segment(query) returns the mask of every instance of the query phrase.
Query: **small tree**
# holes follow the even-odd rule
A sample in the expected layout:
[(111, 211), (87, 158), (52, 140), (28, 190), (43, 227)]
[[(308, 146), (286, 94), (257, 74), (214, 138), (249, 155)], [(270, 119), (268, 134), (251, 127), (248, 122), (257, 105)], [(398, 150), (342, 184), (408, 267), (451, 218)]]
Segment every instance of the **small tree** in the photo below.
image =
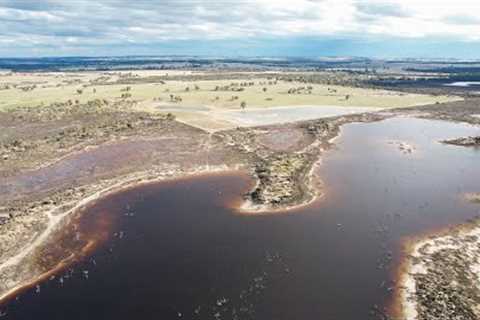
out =
[(265, 86), (263, 89), (263, 92), (267, 92), (267, 88)]
[(241, 109), (244, 110), (245, 110), (245, 109), (247, 105), (245, 101), (242, 101), (240, 105)]
[(77, 89), (77, 94), (81, 95), (83, 92), (83, 90), (81, 89)]

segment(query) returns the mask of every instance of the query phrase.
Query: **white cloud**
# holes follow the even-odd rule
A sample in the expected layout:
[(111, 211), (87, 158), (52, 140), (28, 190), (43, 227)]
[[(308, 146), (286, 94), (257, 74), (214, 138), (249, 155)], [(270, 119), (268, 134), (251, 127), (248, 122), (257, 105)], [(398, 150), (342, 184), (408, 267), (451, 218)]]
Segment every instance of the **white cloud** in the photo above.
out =
[[(393, 12), (387, 12), (383, 15), (379, 13), (370, 23), (365, 25), (367, 33), (380, 34), (387, 36), (404, 37), (448, 37), (466, 40), (475, 39), (480, 32), (480, 18), (472, 19), (471, 15), (480, 12), (480, 2), (476, 1), (466, 0), (445, 1), (445, 0), (434, 1), (422, 0), (424, 1), (412, 0), (393, 0), (388, 2), (390, 8), (398, 8), (398, 15)], [(384, 1), (368, 1), (373, 9), (377, 5), (387, 3)], [(366, 3), (362, 1), (362, 6)], [(466, 22), (466, 17), (470, 17)]]
[(38, 20), (51, 23), (60, 23), (65, 22), (63, 18), (55, 15), (46, 11), (32, 11), (15, 9), (5, 8), (0, 7), (0, 20), (6, 20), (25, 21)]
[(14, 43), (19, 40), (26, 42), (21, 45), (40, 44), (53, 46), (82, 45), (88, 46), (118, 44), (126, 42), (145, 43), (178, 39), (190, 39), (194, 40), (247, 38), (285, 36), (347, 36), (359, 38), (381, 36), (407, 38), (436, 37), (448, 37), (463, 40), (478, 41), (480, 33), (480, 2), (476, 0), (388, 0), (236, 0), (209, 1), (205, 0), (100, 0), (94, 1), (82, 0), (0, 0), (0, 43)]

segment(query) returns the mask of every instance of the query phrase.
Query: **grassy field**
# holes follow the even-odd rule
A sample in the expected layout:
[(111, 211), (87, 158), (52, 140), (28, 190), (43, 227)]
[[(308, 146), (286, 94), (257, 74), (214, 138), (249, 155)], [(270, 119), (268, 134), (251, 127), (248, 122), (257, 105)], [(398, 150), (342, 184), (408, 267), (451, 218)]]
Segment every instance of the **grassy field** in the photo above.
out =
[[(245, 101), (248, 107), (263, 107), (293, 105), (328, 105), (374, 107), (397, 107), (427, 104), (452, 100), (451, 97), (435, 97), (424, 95), (398, 93), (390, 91), (319, 85), (311, 84), (312, 90), (302, 90), (297, 93), (287, 94), (290, 89), (309, 86), (301, 83), (279, 81), (269, 85), (267, 79), (258, 78), (256, 79), (209, 81), (168, 81), (164, 84), (157, 83), (135, 84), (129, 85), (131, 98), (143, 102), (153, 102), (154, 97), (166, 104), (170, 103), (170, 93), (182, 97), (182, 102), (176, 102), (180, 105), (203, 105), (227, 109), (239, 108), (241, 101)], [(14, 75), (0, 74), (0, 84), (10, 84), (11, 88), (7, 90), (0, 90), (0, 104), (2, 108), (44, 104), (55, 102), (64, 102), (71, 99), (83, 102), (97, 98), (108, 99), (119, 99), (127, 85), (103, 84), (95, 84), (90, 82), (105, 75), (99, 72), (83, 73), (12, 74)], [(232, 83), (253, 82), (253, 86), (242, 87), (243, 91), (239, 92), (229, 91), (214, 91), (215, 87), (228, 86)], [(190, 72), (156, 71), (141, 71), (136, 73), (140, 77), (181, 74), (186, 76)], [(26, 92), (18, 88), (36, 85), (35, 89)], [(111, 83), (120, 78), (115, 75), (110, 75), (110, 79), (105, 83)], [(83, 90), (82, 94), (77, 93), (77, 90)], [(231, 98), (238, 95), (238, 99)]]
[[(267, 108), (281, 106), (334, 106), (388, 108), (413, 106), (458, 100), (458, 97), (434, 96), (379, 90), (282, 81), (258, 77), (253, 79), (249, 73), (245, 73), (245, 79), (225, 80), (180, 81), (170, 80), (151, 82), (146, 80), (150, 77), (181, 75), (187, 77), (193, 74), (200, 74), (187, 71), (138, 71), (109, 73), (95, 72), (49, 73), (0, 73), (0, 110), (24, 107), (33, 107), (68, 101), (83, 103), (96, 99), (105, 99), (109, 101), (131, 100), (136, 102), (134, 109), (156, 112), (169, 108), (180, 120), (203, 127), (205, 126), (217, 129), (235, 125), (212, 119), (209, 114), (217, 111), (240, 110), (243, 102), (246, 109)], [(198, 112), (190, 109), (203, 106), (207, 111)], [(117, 84), (118, 81), (129, 81), (147, 83)]]

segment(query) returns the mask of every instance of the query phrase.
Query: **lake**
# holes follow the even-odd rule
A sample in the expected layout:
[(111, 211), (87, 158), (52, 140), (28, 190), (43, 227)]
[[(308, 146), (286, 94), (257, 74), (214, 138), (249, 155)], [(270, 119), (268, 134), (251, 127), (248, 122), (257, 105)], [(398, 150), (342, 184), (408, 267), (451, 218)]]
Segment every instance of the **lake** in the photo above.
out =
[(335, 147), (327, 152), (319, 169), (326, 188), (325, 198), (306, 207), (274, 215), (242, 215), (234, 209), (253, 182), (239, 173), (205, 176), (140, 186), (105, 198), (85, 211), (78, 223), (77, 230), (88, 230), (86, 237), (94, 237), (91, 231), (100, 225), (95, 221), (107, 221), (109, 238), (84, 259), (35, 287), (25, 291), (2, 308), (8, 313), (3, 319), (92, 319), (301, 319), (344, 320), (377, 319), (391, 303), (395, 291), (396, 269), (402, 256), (402, 242), (407, 237), (426, 233), (463, 222), (480, 214), (480, 206), (462, 201), (461, 197), (464, 192), (480, 191), (480, 150), (440, 144), (439, 140), (479, 134), (480, 128), (464, 124), (405, 118), (395, 118), (375, 123), (360, 123), (343, 126)]

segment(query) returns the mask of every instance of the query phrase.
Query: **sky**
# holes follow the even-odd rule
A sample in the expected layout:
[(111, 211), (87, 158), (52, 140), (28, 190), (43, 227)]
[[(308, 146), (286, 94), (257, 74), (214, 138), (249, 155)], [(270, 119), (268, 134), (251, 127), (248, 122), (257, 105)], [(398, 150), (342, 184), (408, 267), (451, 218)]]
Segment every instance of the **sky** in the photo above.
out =
[(383, 58), (441, 58), (480, 59), (480, 0), (303, 0), (64, 0), (0, 0), (0, 57), (86, 56), (161, 55), (192, 55), (218, 57), (265, 56), (276, 57), (288, 57), (357, 56)]

